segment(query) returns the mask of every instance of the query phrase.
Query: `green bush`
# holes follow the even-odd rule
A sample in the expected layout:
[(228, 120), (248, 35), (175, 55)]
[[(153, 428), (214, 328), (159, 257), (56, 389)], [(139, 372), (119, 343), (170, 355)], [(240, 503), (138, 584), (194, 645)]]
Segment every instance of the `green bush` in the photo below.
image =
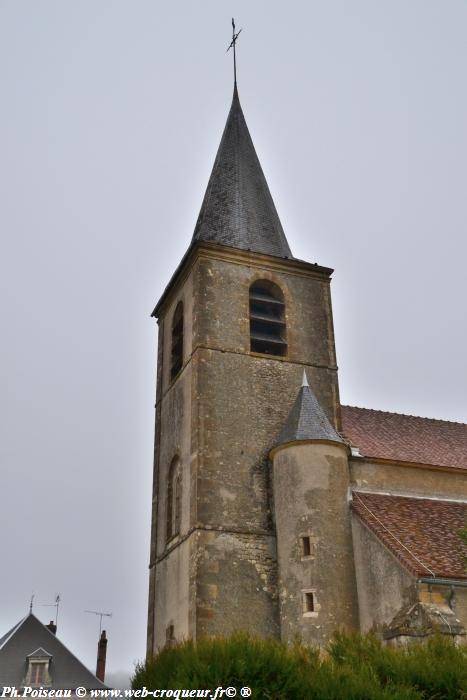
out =
[(431, 637), (425, 644), (415, 643), (404, 649), (382, 645), (374, 635), (350, 635), (336, 634), (329, 646), (330, 657), (336, 665), (342, 667), (357, 667), (368, 666), (374, 673), (383, 687), (396, 683), (417, 689), (423, 698), (450, 700), (467, 697), (467, 647), (456, 647), (451, 640), (440, 636)]
[(214, 689), (219, 686), (251, 687), (252, 699), (279, 700), (444, 700), (467, 698), (467, 649), (455, 647), (450, 641), (442, 638), (433, 638), (426, 644), (417, 644), (404, 649), (384, 646), (373, 635), (337, 634), (328, 646), (328, 656), (320, 656), (319, 651), (298, 644), (287, 646), (275, 640), (256, 638), (240, 633), (228, 638), (203, 639), (194, 644), (191, 640), (163, 650), (155, 658), (137, 666), (132, 682), (133, 689), (145, 687), (149, 689)]
[(137, 667), (132, 683), (133, 689), (145, 686), (149, 689), (163, 688), (170, 689), (185, 688), (189, 689), (214, 688), (220, 686), (251, 687), (253, 698), (305, 698), (309, 684), (308, 678), (312, 676), (320, 666), (318, 651), (300, 646), (288, 648), (276, 640), (253, 638), (243, 634), (236, 634), (229, 638), (203, 639), (195, 643), (187, 641), (173, 647), (162, 650), (156, 658)]

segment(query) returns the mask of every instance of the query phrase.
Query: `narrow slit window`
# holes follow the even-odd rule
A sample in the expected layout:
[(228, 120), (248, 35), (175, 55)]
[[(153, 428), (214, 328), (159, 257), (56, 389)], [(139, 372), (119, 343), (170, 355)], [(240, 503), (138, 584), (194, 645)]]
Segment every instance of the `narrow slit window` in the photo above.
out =
[(280, 356), (286, 356), (287, 350), (284, 296), (280, 288), (269, 280), (259, 280), (250, 287), (249, 299), (250, 319), (250, 348), (252, 352)]
[(314, 601), (314, 596), (313, 592), (305, 592), (304, 595), (304, 612), (307, 613), (314, 612), (315, 608)]
[(181, 301), (177, 305), (172, 320), (172, 334), (171, 357), (171, 378), (174, 379), (180, 371), (182, 367), (183, 361), (184, 331), (183, 304)]
[(176, 457), (172, 462), (169, 469), (167, 480), (167, 487), (166, 524), (166, 538), (167, 542), (180, 533), (182, 493), (182, 478), (179, 459)]
[(174, 626), (175, 625), (171, 624), (167, 626), (166, 631), (166, 646), (170, 647), (174, 645), (175, 641)]
[(302, 546), (302, 556), (307, 557), (307, 556), (311, 556), (311, 541), (309, 536), (306, 536), (301, 538)]

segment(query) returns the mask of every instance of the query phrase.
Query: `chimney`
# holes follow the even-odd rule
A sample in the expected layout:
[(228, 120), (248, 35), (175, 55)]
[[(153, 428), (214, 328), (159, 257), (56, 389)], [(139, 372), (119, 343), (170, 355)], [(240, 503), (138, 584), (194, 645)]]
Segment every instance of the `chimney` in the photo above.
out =
[(105, 630), (103, 630), (100, 639), (98, 643), (97, 662), (96, 671), (96, 677), (104, 683), (105, 675), (106, 656), (107, 648), (107, 641), (106, 634)]
[(46, 628), (50, 630), (55, 636), (57, 629), (57, 628), (56, 624), (55, 624), (52, 619), (47, 626), (46, 624)]

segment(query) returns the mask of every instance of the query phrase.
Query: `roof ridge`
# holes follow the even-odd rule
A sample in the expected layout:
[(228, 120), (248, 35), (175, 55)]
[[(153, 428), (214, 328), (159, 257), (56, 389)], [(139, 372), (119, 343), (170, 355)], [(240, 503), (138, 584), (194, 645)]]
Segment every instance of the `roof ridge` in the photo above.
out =
[(431, 497), (423, 495), (392, 493), (379, 491), (361, 490), (361, 487), (351, 489), (352, 493), (356, 493), (360, 496), (363, 495), (387, 497), (402, 499), (420, 500), (429, 502), (450, 503), (460, 505), (467, 505), (467, 498), (463, 500), (445, 497)]
[(29, 614), (28, 614), (18, 621), (0, 640), (0, 650), (6, 644), (17, 630), (26, 620), (29, 616)]
[(421, 416), (413, 414), (403, 413), (392, 411), (380, 409), (376, 409), (359, 406), (341, 404), (341, 408), (347, 408), (376, 413), (399, 416), (407, 418), (412, 418), (427, 421), (438, 423), (446, 423), (466, 427), (467, 423), (445, 419), (439, 418), (434, 418), (426, 416)]

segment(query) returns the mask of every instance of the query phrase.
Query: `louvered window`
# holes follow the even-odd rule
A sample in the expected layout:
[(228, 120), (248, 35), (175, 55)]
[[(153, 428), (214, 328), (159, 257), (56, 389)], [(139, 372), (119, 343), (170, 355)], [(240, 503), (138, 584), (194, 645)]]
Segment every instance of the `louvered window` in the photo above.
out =
[(250, 288), (249, 302), (250, 306), (250, 343), (251, 351), (270, 355), (283, 356), (287, 354), (285, 314), (285, 306), (284, 299), (281, 289), (276, 285), (266, 280), (261, 280), (254, 283)]
[(183, 303), (179, 302), (175, 310), (172, 321), (172, 335), (171, 358), (171, 379), (175, 378), (181, 369), (183, 362), (184, 319), (183, 318)]

